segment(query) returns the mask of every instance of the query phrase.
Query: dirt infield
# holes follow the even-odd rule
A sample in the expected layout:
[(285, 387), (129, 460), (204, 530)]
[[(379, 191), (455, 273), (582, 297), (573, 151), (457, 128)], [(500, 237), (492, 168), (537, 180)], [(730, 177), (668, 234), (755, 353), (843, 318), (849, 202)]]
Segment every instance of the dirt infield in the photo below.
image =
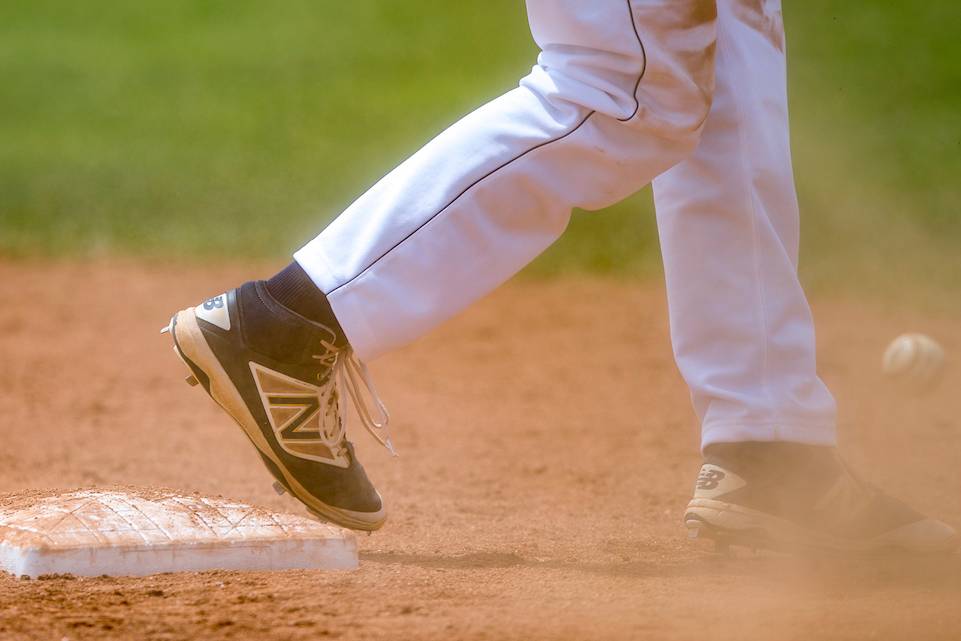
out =
[[(584, 279), (543, 284), (516, 282), (412, 347), (373, 363), (372, 370), (395, 418), (394, 434), (402, 458), (393, 461), (362, 433), (354, 432), (360, 454), (392, 512), (384, 531), (361, 537), (361, 567), (357, 572), (252, 574), (215, 572), (130, 579), (54, 577), (30, 582), (0, 575), (0, 639), (361, 639), (799, 639), (958, 639), (961, 626), (961, 555), (935, 560), (805, 561), (769, 555), (725, 558), (685, 539), (680, 519), (697, 470), (696, 432), (685, 390), (671, 361), (662, 289), (657, 283), (638, 285)], [(171, 313), (267, 268), (168, 266), (118, 263), (0, 263), (0, 492), (113, 484), (159, 486), (224, 495), (274, 508), (299, 509), (271, 489), (268, 475), (238, 429), (202, 393), (183, 384), (185, 372), (158, 331)], [(823, 374), (841, 399), (843, 448), (863, 475), (956, 525), (961, 525), (961, 366), (955, 361), (941, 387), (923, 398), (902, 393), (878, 374), (881, 349), (894, 335), (909, 330), (928, 332), (943, 341), (949, 355), (961, 354), (961, 319), (824, 299), (816, 304)]]

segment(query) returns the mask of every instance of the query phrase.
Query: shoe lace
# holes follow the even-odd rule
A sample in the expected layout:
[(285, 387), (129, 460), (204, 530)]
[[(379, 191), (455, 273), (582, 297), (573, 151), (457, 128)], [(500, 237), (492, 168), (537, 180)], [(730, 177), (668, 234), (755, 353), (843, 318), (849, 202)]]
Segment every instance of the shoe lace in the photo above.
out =
[(843, 523), (855, 523), (865, 518), (875, 506), (878, 490), (855, 473), (845, 460), (838, 457), (841, 474), (835, 483), (818, 501), (814, 508), (824, 515), (831, 515), (836, 527)]
[[(321, 346), (325, 349), (325, 353), (312, 355), (323, 366), (328, 369), (338, 386), (347, 390), (362, 424), (375, 440), (394, 456), (398, 455), (393, 445), (389, 429), (390, 416), (386, 406), (380, 398), (367, 367), (349, 347), (339, 348), (326, 340), (320, 340)], [(338, 421), (337, 433), (331, 436), (340, 442), (346, 441), (346, 427), (343, 421)], [(379, 416), (375, 418), (369, 403), (372, 402)], [(361, 390), (362, 386), (366, 388), (366, 396)]]

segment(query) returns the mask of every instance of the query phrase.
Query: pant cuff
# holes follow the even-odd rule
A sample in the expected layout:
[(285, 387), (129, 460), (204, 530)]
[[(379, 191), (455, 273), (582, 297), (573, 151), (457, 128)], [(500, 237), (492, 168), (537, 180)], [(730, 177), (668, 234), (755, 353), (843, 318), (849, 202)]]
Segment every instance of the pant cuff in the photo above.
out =
[(798, 421), (782, 422), (761, 422), (755, 423), (739, 421), (716, 421), (703, 424), (701, 434), (701, 450), (714, 443), (723, 443), (753, 441), (771, 442), (780, 441), (814, 445), (835, 446), (837, 442), (836, 437), (836, 425), (832, 422), (819, 423)]
[(350, 296), (343, 296), (341, 291), (331, 294), (339, 285), (330, 264), (319, 251), (308, 252), (302, 249), (294, 254), (294, 260), (301, 266), (311, 279), (325, 295), (336, 319), (355, 353), (363, 360), (371, 360), (386, 350), (381, 349), (376, 330), (366, 319), (364, 305), (358, 302)]

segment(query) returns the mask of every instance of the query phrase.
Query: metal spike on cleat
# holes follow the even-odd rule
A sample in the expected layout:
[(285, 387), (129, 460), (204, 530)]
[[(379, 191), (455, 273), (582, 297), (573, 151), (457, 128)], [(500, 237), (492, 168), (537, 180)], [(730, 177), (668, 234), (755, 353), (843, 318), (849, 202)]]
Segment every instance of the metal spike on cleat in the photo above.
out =
[(192, 386), (196, 386), (199, 382), (197, 378), (192, 374), (185, 377), (185, 381), (188, 385)]
[(278, 481), (273, 481), (272, 487), (278, 495), (282, 495), (286, 494), (286, 488)]
[(173, 328), (176, 316), (172, 316), (169, 321), (167, 325), (160, 330), (160, 334), (172, 333), (171, 332)]
[(700, 529), (698, 528), (691, 528), (689, 529), (688, 530), (687, 535), (689, 539), (695, 539), (699, 538), (700, 534)]

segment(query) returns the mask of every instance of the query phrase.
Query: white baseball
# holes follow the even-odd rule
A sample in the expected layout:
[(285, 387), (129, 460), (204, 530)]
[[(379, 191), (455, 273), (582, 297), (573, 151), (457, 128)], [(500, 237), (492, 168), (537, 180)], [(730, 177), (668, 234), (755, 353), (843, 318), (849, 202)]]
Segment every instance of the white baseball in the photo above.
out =
[(928, 387), (937, 380), (943, 368), (945, 357), (943, 348), (931, 337), (918, 333), (908, 333), (897, 337), (886, 349), (882, 362), (882, 371), (887, 376), (898, 379), (918, 388)]

